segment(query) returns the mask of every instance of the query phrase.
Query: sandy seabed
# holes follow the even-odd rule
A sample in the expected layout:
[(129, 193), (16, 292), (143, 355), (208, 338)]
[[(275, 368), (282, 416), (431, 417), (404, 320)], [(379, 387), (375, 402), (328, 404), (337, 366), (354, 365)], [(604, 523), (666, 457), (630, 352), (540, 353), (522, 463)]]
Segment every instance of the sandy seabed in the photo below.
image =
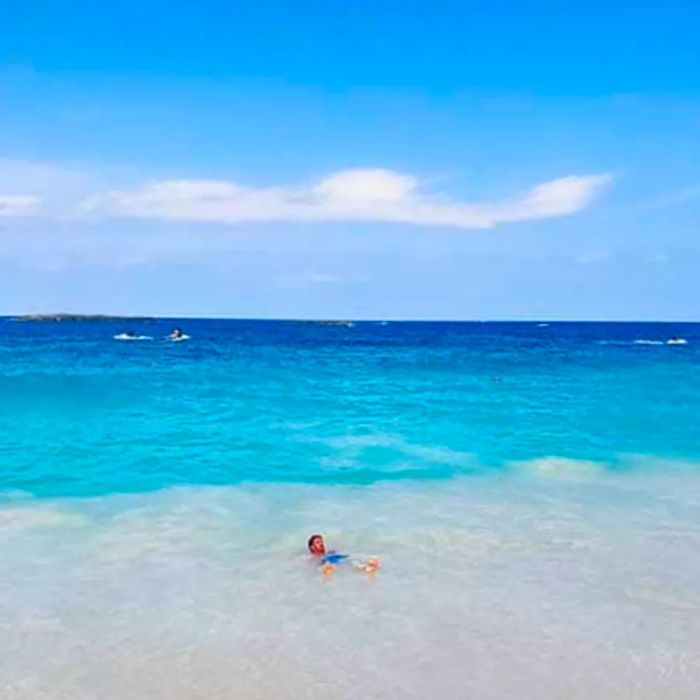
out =
[[(588, 462), (552, 458), (530, 462), (505, 474), (467, 477), (446, 481), (405, 481), (364, 486), (247, 485), (221, 488), (185, 487), (143, 494), (57, 500), (6, 494), (0, 505), (0, 696), (5, 700), (171, 700), (348, 698), (460, 698), (539, 700), (697, 699), (700, 687), (700, 474), (696, 465), (661, 465), (612, 474)], [(383, 568), (376, 578), (341, 569), (328, 581), (302, 552), (307, 534), (322, 531), (333, 545), (358, 556), (381, 555)]]

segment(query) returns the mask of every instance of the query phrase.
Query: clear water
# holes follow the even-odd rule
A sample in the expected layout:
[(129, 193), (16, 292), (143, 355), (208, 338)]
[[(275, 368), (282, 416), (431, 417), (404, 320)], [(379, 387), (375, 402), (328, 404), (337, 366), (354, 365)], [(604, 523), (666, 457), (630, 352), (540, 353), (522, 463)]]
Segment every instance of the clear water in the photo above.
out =
[[(700, 684), (700, 560), (700, 324), (356, 324), (352, 327), (274, 322), (164, 321), (124, 324), (29, 324), (0, 320), (0, 468), (2, 496), (0, 500), (0, 696), (11, 698), (427, 698), (695, 698)], [(342, 550), (382, 556), (383, 571), (374, 579), (343, 570), (326, 582), (303, 555), (303, 542), (311, 531), (322, 531)], [(183, 327), (192, 340), (173, 344), (163, 338), (175, 324)], [(114, 341), (125, 329), (154, 340)], [(682, 347), (664, 344), (674, 334), (689, 340)]]

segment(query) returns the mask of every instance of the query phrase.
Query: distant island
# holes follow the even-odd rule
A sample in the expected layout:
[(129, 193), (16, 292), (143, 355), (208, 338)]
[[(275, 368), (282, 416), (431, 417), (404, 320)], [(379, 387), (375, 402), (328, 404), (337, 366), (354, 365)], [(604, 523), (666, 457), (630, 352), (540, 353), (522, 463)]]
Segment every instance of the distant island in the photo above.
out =
[(110, 322), (119, 321), (140, 322), (153, 321), (154, 319), (150, 317), (140, 317), (111, 315), (95, 314), (82, 314), (56, 313), (54, 314), (31, 314), (14, 317), (13, 320), (19, 322)]

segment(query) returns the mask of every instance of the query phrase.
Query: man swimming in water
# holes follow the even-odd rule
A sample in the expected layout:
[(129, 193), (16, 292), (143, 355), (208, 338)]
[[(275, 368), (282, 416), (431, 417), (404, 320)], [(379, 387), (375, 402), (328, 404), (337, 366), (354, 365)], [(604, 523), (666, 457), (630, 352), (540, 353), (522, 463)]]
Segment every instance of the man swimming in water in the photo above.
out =
[[(327, 551), (323, 536), (319, 534), (315, 534), (310, 536), (307, 542), (308, 551), (315, 557), (319, 559), (319, 563), (322, 565), (324, 577), (332, 574), (338, 564), (345, 560), (349, 560), (350, 556), (346, 554), (342, 554), (333, 550)], [(367, 573), (374, 573), (379, 567), (379, 561), (377, 557), (373, 557), (364, 562), (350, 562), (357, 568)]]
[(308, 550), (311, 554), (319, 559), (322, 565), (334, 565), (345, 559), (349, 558), (349, 555), (341, 554), (333, 550), (327, 551), (323, 537), (319, 534), (315, 534), (310, 537), (307, 543)]

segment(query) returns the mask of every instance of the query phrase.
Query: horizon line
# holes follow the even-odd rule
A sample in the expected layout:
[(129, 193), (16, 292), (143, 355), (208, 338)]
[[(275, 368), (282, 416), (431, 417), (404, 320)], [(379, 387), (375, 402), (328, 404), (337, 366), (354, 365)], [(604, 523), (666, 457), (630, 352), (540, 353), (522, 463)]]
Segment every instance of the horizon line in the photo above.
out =
[(700, 324), (700, 319), (649, 319), (619, 318), (607, 319), (585, 318), (528, 317), (522, 318), (443, 318), (371, 317), (367, 318), (353, 317), (258, 316), (237, 316), (220, 314), (206, 315), (151, 314), (143, 313), (70, 312), (63, 311), (59, 312), (42, 312), (0, 313), (1, 319), (19, 319), (33, 317), (47, 318), (63, 316), (110, 321), (128, 320), (139, 321), (167, 320), (216, 321), (269, 322), (355, 323), (468, 323), (472, 324), (485, 323), (629, 323)]

